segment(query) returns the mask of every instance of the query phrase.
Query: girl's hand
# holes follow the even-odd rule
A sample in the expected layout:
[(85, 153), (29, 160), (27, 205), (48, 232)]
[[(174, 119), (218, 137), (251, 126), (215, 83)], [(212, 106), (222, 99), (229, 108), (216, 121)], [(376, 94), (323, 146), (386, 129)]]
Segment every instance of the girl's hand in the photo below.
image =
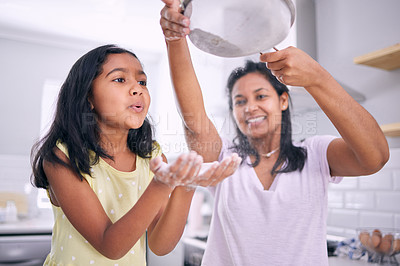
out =
[(234, 154), (229, 157), (224, 158), (220, 163), (216, 161), (211, 163), (203, 164), (203, 160), (201, 156), (193, 151), (188, 154), (182, 154), (173, 164), (168, 164), (162, 161), (161, 157), (156, 157), (150, 161), (150, 169), (153, 171), (155, 180), (171, 186), (171, 187), (180, 186), (194, 187), (199, 186), (214, 186), (227, 177), (233, 174), (240, 164), (241, 158), (236, 154)]
[(311, 57), (300, 49), (293, 47), (289, 47), (279, 51), (268, 53), (260, 54), (260, 61), (268, 63), (266, 65), (281, 83), (288, 85), (306, 87), (318, 86), (324, 83), (327, 79), (331, 78), (330, 74), (317, 62)]
[(162, 0), (165, 4), (164, 8), (160, 12), (161, 17), (160, 20), (160, 24), (164, 34), (166, 40), (171, 41), (178, 40), (185, 37), (190, 31), (189, 26), (190, 22), (189, 18), (188, 18), (181, 14), (180, 5), (180, 0)]
[(180, 155), (174, 163), (169, 164), (164, 162), (160, 156), (150, 160), (150, 168), (154, 175), (155, 180), (168, 185), (171, 187), (186, 185), (189, 183), (188, 181), (197, 176), (200, 170), (203, 159), (200, 155), (193, 151), (188, 154), (184, 154)]

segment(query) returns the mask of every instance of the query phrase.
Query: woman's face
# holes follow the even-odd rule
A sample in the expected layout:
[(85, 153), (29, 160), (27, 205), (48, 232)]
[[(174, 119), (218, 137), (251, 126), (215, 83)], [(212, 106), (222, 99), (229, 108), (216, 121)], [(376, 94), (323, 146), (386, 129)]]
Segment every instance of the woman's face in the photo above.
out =
[(233, 116), (241, 132), (245, 135), (250, 138), (256, 139), (275, 134), (280, 134), (282, 115), (282, 111), (287, 109), (288, 96), (285, 92), (279, 97), (276, 91), (266, 78), (261, 73), (249, 73), (237, 80), (232, 89)]
[(92, 96), (90, 100), (92, 107), (98, 116), (98, 120), (99, 126), (103, 133), (107, 131), (110, 133), (120, 130), (127, 131), (130, 129), (135, 129), (141, 127), (147, 114), (150, 103), (150, 96), (146, 86), (147, 78), (138, 59), (126, 52), (121, 54), (109, 54), (102, 68), (102, 73), (93, 81), (92, 88)]

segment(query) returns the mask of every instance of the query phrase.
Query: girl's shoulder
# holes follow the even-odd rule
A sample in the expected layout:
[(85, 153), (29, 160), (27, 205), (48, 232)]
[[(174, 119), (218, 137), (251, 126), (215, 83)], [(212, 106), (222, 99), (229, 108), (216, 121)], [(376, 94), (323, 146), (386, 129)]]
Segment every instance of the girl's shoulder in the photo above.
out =
[[(162, 154), (162, 150), (160, 145), (157, 141), (153, 141), (152, 147), (151, 158), (154, 158), (161, 155)], [(60, 140), (58, 140), (56, 144), (56, 147), (59, 149), (69, 158), (68, 149), (67, 144), (63, 142)], [(90, 154), (93, 155), (95, 154)]]
[[(56, 148), (57, 148), (62, 151), (69, 160), (70, 156), (69, 158), (69, 152), (67, 143), (60, 141), (62, 140), (57, 140), (56, 144)], [(93, 163), (95, 160), (96, 162), (96, 153), (90, 150), (88, 151), (89, 157), (89, 161)]]
[(65, 143), (60, 140), (59, 139), (56, 143), (56, 147), (59, 149), (69, 158), (68, 148), (66, 143)]

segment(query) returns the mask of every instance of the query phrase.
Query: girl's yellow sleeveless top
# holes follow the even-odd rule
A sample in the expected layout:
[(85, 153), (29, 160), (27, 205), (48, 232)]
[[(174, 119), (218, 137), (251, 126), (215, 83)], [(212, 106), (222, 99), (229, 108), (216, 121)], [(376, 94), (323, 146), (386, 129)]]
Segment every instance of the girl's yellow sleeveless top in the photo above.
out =
[[(101, 254), (88, 243), (72, 225), (68, 220), (60, 207), (52, 205), (55, 223), (53, 228), (51, 250), (44, 264), (54, 266), (74, 265), (81, 266), (87, 265), (114, 266), (141, 266), (146, 265), (146, 240), (144, 233), (139, 240), (125, 256), (118, 260), (111, 260), (105, 257)], [(136, 170), (132, 172), (121, 172), (112, 167), (101, 158), (98, 163), (91, 168), (92, 176), (84, 175), (84, 177), (97, 196), (111, 221), (115, 222), (134, 206), (147, 187), (153, 177), (149, 164), (150, 159), (145, 159), (137, 156), (136, 165)], [(154, 144), (155, 148), (150, 156), (153, 158), (162, 154), (159, 144), (155, 142)], [(57, 147), (68, 156), (68, 152), (66, 146), (61, 143), (57, 143)], [(82, 219), (85, 219), (85, 214), (82, 212)]]

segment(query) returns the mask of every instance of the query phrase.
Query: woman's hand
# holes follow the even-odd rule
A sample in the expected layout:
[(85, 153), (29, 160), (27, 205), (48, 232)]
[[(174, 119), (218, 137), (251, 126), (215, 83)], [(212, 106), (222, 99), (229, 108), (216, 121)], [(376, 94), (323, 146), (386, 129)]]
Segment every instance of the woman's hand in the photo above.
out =
[(230, 176), (236, 171), (240, 164), (242, 160), (235, 152), (230, 156), (224, 158), (221, 162), (203, 163), (200, 171), (198, 176), (193, 180), (193, 185), (203, 186), (204, 187), (211, 186), (215, 186), (229, 176)]
[(185, 37), (190, 31), (189, 26), (190, 22), (189, 18), (188, 18), (181, 14), (180, 5), (180, 0), (162, 0), (165, 4), (164, 8), (160, 12), (161, 17), (160, 20), (160, 24), (164, 34), (166, 40), (171, 41), (178, 40)]
[(240, 164), (241, 160), (237, 153), (225, 158), (220, 162), (215, 161), (207, 164), (203, 164), (203, 160), (201, 156), (196, 153), (193, 151), (188, 154), (181, 154), (174, 163), (168, 164), (162, 161), (161, 157), (156, 157), (150, 161), (150, 169), (153, 171), (155, 180), (168, 185), (172, 187), (179, 186), (195, 187), (196, 186), (213, 186), (217, 184), (227, 177), (233, 174)]
[(328, 79), (332, 78), (330, 74), (317, 62), (311, 57), (300, 49), (293, 47), (289, 47), (279, 51), (268, 53), (260, 54), (260, 61), (266, 62), (266, 66), (271, 70), (272, 74), (276, 76), (279, 81), (287, 85), (305, 87), (305, 88), (319, 85), (324, 83)]

